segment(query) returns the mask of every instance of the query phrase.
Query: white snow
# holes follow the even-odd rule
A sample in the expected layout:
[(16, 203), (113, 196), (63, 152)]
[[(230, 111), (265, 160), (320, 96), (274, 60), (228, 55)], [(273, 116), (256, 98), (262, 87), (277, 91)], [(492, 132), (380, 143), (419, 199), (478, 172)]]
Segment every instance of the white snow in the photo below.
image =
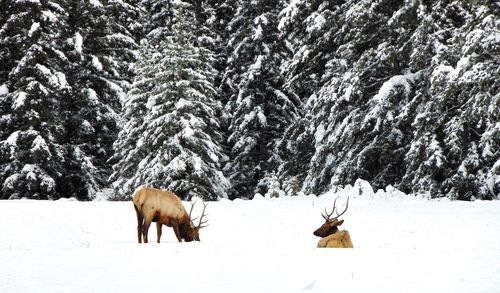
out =
[(263, 32), (263, 30), (262, 25), (266, 26), (268, 23), (268, 21), (265, 15), (261, 15), (257, 17), (253, 21), (256, 26), (254, 29), (253, 35), (252, 39), (255, 40), (262, 38)]
[(299, 0), (290, 0), (286, 7), (280, 12), (280, 19), (279, 23), (278, 28), (280, 31), (284, 31), (285, 27), (294, 19), (299, 12), (300, 10), (299, 5), (301, 1)]
[(9, 92), (7, 85), (3, 84), (1, 85), (0, 86), (0, 96), (7, 95)]
[(46, 20), (49, 20), (53, 22), (57, 21), (57, 16), (51, 11), (44, 10), (43, 12), (42, 10), (42, 15), (45, 17), (42, 19)]
[(31, 37), (32, 37), (35, 32), (40, 28), (40, 23), (36, 22), (34, 23), (33, 23), (28, 33), (28, 36)]
[(89, 0), (90, 4), (91, 4), (96, 7), (103, 7), (102, 3), (98, 0)]
[(103, 64), (100, 62), (98, 57), (96, 56), (92, 56), (92, 64), (94, 68), (98, 71), (102, 71), (103, 69)]
[(74, 46), (75, 50), (77, 53), (82, 54), (83, 48), (83, 38), (80, 33), (77, 32), (75, 35), (75, 41)]
[(260, 39), (262, 37), (263, 31), (262, 27), (259, 25), (254, 29), (254, 33), (252, 38), (254, 41)]
[(435, 137), (433, 137), (428, 148), (428, 150), (431, 155), (429, 159), (429, 161), (433, 162), (432, 166), (434, 166), (438, 168), (442, 167), (444, 163), (443, 161), (445, 157), (444, 155), (443, 157), (443, 153), (438, 141)]
[(32, 164), (25, 164), (21, 172), (25, 174), (27, 180), (30, 181), (35, 181), (37, 180), (37, 176), (36, 174), (38, 170), (37, 166)]
[(381, 126), (384, 118), (385, 120), (392, 121), (394, 118), (392, 111), (388, 110), (390, 102), (390, 97), (397, 87), (401, 87), (404, 89), (405, 95), (409, 95), (411, 90), (411, 86), (422, 74), (421, 70), (420, 72), (414, 73), (409, 73), (402, 75), (393, 76), (383, 84), (376, 95), (372, 98), (372, 102), (373, 106), (369, 113), (364, 118), (363, 124), (369, 124), (372, 119), (376, 121), (375, 129), (378, 130)]
[(20, 4), (33, 3), (40, 3), (40, 1), (38, 0), (16, 0), (15, 2)]
[[(275, 198), (258, 197), (250, 202), (241, 200), (212, 202), (207, 207), (209, 226), (200, 232), (201, 242), (178, 243), (171, 228), (164, 227), (161, 244), (156, 243), (155, 224), (148, 232), (153, 243), (137, 244), (136, 219), (131, 202), (109, 202), (105, 201), (79, 202), (73, 200), (45, 201), (16, 200), (12, 201), (0, 201), (0, 260), (0, 292), (7, 292), (232, 292), (434, 292), (497, 292), (500, 287), (500, 230), (497, 226), (500, 220), (500, 201), (451, 202), (447, 200), (439, 201), (407, 196), (393, 188), (375, 193), (361, 182), (336, 194), (332, 192), (320, 197), (306, 196)], [(355, 249), (319, 249), (315, 247), (319, 238), (312, 235), (313, 230), (324, 223), (320, 215), (325, 208), (330, 208), (337, 194), (341, 208), (349, 194), (349, 208), (344, 217), (344, 229), (349, 229)], [(197, 204), (192, 214), (199, 215), (202, 204)]]
[(194, 136), (195, 132), (191, 127), (188, 126), (182, 130), (182, 136), (185, 138), (190, 138)]
[(306, 32), (311, 33), (319, 31), (322, 29), (326, 22), (326, 20), (323, 15), (313, 12), (306, 20), (307, 25)]
[(18, 142), (19, 134), (22, 132), (18, 130), (10, 134), (10, 135), (5, 141), (6, 144), (12, 146), (17, 146), (17, 140)]
[(315, 140), (316, 144), (320, 143), (323, 139), (325, 135), (326, 131), (325, 127), (323, 122), (316, 128), (315, 135)]
[(31, 153), (39, 152), (43, 152), (45, 154), (50, 155), (50, 151), (46, 142), (44, 138), (39, 135), (33, 140), (31, 147)]
[(16, 110), (24, 106), (27, 98), (27, 93), (22, 91), (20, 91), (17, 95), (12, 104), (12, 107), (11, 105), (12, 110)]
[(178, 110), (182, 110), (190, 107), (192, 104), (191, 102), (185, 99), (181, 98), (175, 103), (175, 109)]
[(99, 99), (96, 91), (91, 88), (88, 88), (84, 90), (86, 91), (88, 100), (91, 101), (92, 104), (96, 104), (99, 103)]
[(67, 87), (68, 85), (67, 81), (66, 76), (64, 73), (60, 72), (56, 72), (55, 75), (57, 78), (57, 82), (61, 88)]

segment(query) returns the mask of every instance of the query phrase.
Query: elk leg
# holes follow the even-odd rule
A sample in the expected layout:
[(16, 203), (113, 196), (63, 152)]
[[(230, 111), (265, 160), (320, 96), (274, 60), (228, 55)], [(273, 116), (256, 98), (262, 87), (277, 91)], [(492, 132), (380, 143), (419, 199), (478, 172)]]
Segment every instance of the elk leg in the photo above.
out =
[(138, 236), (138, 243), (142, 243), (142, 233), (143, 225), (143, 221), (141, 218), (140, 222), (138, 222), (137, 232)]
[(160, 239), (162, 234), (162, 224), (158, 222), (156, 223), (157, 229), (157, 243), (160, 243)]
[(145, 220), (145, 222), (142, 231), (143, 233), (143, 237), (144, 243), (148, 243), (148, 231), (150, 226), (152, 222), (152, 217), (147, 217)]
[(171, 221), (172, 227), (177, 238), (179, 242), (182, 242), (182, 240), (180, 232), (178, 223), (176, 221), (172, 221), (172, 223)]
[(138, 239), (138, 243), (142, 243), (142, 236), (143, 220), (144, 220), (140, 212), (134, 203), (134, 208), (136, 212), (137, 220), (138, 224), (137, 229)]

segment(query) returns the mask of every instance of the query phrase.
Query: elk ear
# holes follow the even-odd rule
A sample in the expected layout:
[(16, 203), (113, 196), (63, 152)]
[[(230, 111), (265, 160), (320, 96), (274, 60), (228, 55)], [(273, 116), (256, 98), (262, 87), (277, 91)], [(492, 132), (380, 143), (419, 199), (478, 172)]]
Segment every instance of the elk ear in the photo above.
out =
[(330, 226), (333, 227), (339, 226), (343, 224), (344, 220), (340, 220), (340, 221), (338, 220), (336, 220), (332, 222), (331, 221)]

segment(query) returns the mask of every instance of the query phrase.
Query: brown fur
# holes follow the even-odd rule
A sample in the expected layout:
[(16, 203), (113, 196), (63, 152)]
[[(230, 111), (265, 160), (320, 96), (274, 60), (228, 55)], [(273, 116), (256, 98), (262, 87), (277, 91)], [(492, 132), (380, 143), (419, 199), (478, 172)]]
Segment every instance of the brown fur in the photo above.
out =
[(342, 230), (330, 235), (323, 238), (319, 240), (317, 247), (320, 248), (353, 248), (353, 244), (351, 240), (349, 232), (345, 230)]
[(138, 241), (140, 244), (144, 239), (144, 243), (148, 243), (148, 231), (152, 222), (156, 222), (157, 230), (157, 241), (159, 244), (162, 233), (162, 224), (172, 228), (179, 242), (183, 239), (187, 242), (195, 240), (199, 242), (199, 231), (201, 224), (201, 220), (199, 226), (195, 226), (190, 218), (178, 196), (174, 193), (153, 188), (141, 187), (134, 193), (133, 198), (134, 207), (136, 212), (138, 223), (137, 229)]

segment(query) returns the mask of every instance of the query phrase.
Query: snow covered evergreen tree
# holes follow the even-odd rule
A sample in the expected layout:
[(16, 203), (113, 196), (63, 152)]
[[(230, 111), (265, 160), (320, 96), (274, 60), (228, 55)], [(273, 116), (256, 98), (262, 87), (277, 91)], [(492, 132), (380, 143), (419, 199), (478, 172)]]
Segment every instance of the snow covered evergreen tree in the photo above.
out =
[[(496, 147), (491, 148), (491, 141), (497, 141), (498, 117), (487, 110), (499, 108), (495, 96), (498, 92), (498, 74), (490, 70), (496, 66), (497, 54), (493, 47), (498, 45), (499, 39), (485, 35), (497, 35), (498, 29), (494, 15), (495, 7), (476, 3), (438, 1), (434, 3), (422, 3), (418, 1), (397, 2), (389, 1), (347, 1), (331, 3), (337, 6), (336, 17), (332, 18), (338, 25), (323, 26), (322, 34), (333, 38), (331, 50), (323, 72), (318, 73), (325, 82), (317, 92), (311, 96), (307, 104), (312, 105), (312, 127), (301, 126), (310, 138), (314, 135), (314, 152), (303, 187), (306, 192), (322, 193), (334, 185), (353, 184), (358, 177), (368, 180), (378, 189), (393, 184), (406, 191), (429, 192), (434, 196), (446, 196), (465, 200), (472, 197), (491, 198), (498, 194), (498, 154)], [(484, 150), (478, 147), (480, 141), (485, 141)]]
[(292, 56), (284, 60), (281, 73), (285, 80), (285, 87), (287, 91), (295, 94), (301, 101), (301, 111), (303, 115), (289, 126), (278, 147), (278, 155), (283, 159), (279, 167), (278, 176), (285, 186), (290, 180), (295, 186), (299, 181), (301, 186), (310, 170), (310, 163), (315, 152), (315, 141), (316, 127), (311, 114), (317, 102), (317, 94), (322, 85), (329, 81), (333, 71), (338, 71), (337, 78), (345, 68), (345, 64), (339, 59), (336, 63), (330, 62), (342, 40), (338, 31), (342, 24), (343, 19), (341, 15), (346, 6), (345, 1), (318, 1), (314, 0), (296, 1), (289, 1), (280, 13), (279, 28), (283, 40), (287, 42), (287, 47), (292, 50)]
[(264, 194), (268, 191), (266, 186), (259, 186), (259, 182), (267, 176), (271, 176), (278, 166), (278, 158), (274, 156), (275, 149), (286, 127), (297, 118), (297, 107), (298, 101), (295, 96), (287, 94), (283, 89), (283, 80), (280, 76), (280, 67), (287, 51), (285, 45), (278, 37), (278, 14), (284, 4), (280, 1), (251, 1), (242, 3), (230, 24), (232, 32), (229, 44), (231, 52), (223, 82), (225, 87), (231, 94), (225, 108), (225, 120), (228, 126), (228, 143), (231, 148), (229, 163), (225, 166), (225, 171), (232, 183), (232, 197), (242, 197), (251, 198), (257, 192)]
[(64, 127), (64, 117), (57, 114), (62, 112), (62, 100), (70, 90), (63, 70), (68, 64), (67, 59), (57, 46), (61, 39), (61, 28), (65, 26), (66, 12), (56, 3), (48, 1), (17, 1), (9, 4), (8, 9), (10, 16), (0, 31), (0, 39), (2, 43), (1, 57), (6, 63), (2, 65), (3, 78), (7, 77), (5, 84), (1, 85), (0, 102), (1, 115), (0, 122), (0, 172), (1, 198), (15, 198), (54, 199), (60, 197), (65, 178), (65, 150), (64, 146), (66, 131)]
[(227, 64), (230, 49), (227, 45), (230, 36), (228, 28), (230, 22), (237, 8), (239, 0), (206, 0), (202, 2), (208, 8), (202, 8), (203, 14), (204, 17), (200, 20), (210, 32), (204, 39), (204, 44), (207, 44), (215, 54), (215, 60), (214, 67), (218, 73), (215, 79), (215, 85), (220, 89), (219, 94), (219, 100), (223, 103), (227, 102), (229, 94), (222, 85), (222, 80)]
[(284, 38), (289, 42), (289, 46), (293, 49), (293, 55), (285, 60), (283, 75), (286, 77), (286, 87), (292, 92), (296, 94), (303, 99), (307, 99), (311, 95), (317, 92), (319, 89), (328, 79), (323, 77), (329, 66), (327, 64), (334, 55), (336, 48), (342, 41), (338, 34), (342, 23), (340, 15), (349, 1), (328, 1), (316, 0), (296, 1), (292, 0), (287, 3), (280, 13), (279, 28)]
[(141, 28), (142, 31), (141, 38), (147, 38), (149, 45), (155, 47), (165, 38), (171, 35), (171, 23), (173, 16), (172, 0), (141, 0), (140, 4), (144, 11), (141, 17), (141, 21), (143, 24)]
[(72, 88), (72, 94), (65, 99), (67, 115), (68, 139), (67, 145), (68, 151), (67, 163), (68, 167), (67, 176), (71, 178), (71, 187), (68, 182), (67, 196), (72, 196), (76, 194), (92, 198), (98, 190), (106, 186), (111, 169), (108, 160), (112, 154), (112, 145), (118, 132), (117, 125), (121, 103), (131, 80), (131, 64), (135, 59), (135, 50), (137, 46), (129, 29), (134, 23), (139, 14), (136, 8), (123, 2), (103, 0), (99, 1), (70, 1), (67, 49), (67, 55), (73, 64), (67, 75)]
[(18, 1), (8, 6), (9, 21), (5, 23), (0, 31), (2, 46), (0, 57), (3, 61), (2, 76), (7, 79), (3, 92), (10, 92), (1, 99), (2, 125), (2, 176), (6, 197), (22, 197), (45, 198), (74, 197), (84, 200), (92, 198), (96, 190), (102, 188), (109, 174), (110, 167), (106, 162), (110, 155), (111, 147), (116, 135), (116, 121), (120, 105), (120, 99), (128, 83), (130, 62), (134, 57), (134, 42), (129, 36), (127, 27), (137, 13), (134, 8), (121, 1), (59, 1)]
[[(500, 85), (499, 65), (500, 25), (498, 4), (490, 1), (352, 0), (319, 1), (315, 0), (244, 1), (198, 0), (18, 0), (0, 1), (0, 197), (52, 199), (72, 196), (84, 200), (91, 199), (97, 190), (107, 186), (106, 179), (111, 173), (117, 199), (126, 199), (137, 186), (145, 184), (174, 190), (184, 198), (200, 195), (206, 199), (252, 197), (254, 193), (295, 194), (299, 191), (319, 194), (337, 185), (353, 184), (358, 178), (368, 180), (376, 189), (392, 185), (406, 192), (430, 192), (432, 196), (466, 200), (500, 198)], [(139, 55), (137, 41), (144, 38)], [(132, 75), (137, 75), (131, 88)]]
[(221, 172), (220, 165), (225, 159), (220, 144), (222, 138), (219, 130), (219, 123), (216, 115), (219, 105), (215, 100), (216, 90), (213, 85), (213, 81), (215, 73), (211, 65), (213, 61), (212, 52), (200, 46), (196, 46), (197, 40), (193, 32), (195, 28), (192, 24), (194, 16), (193, 6), (185, 2), (173, 1), (172, 35), (161, 41), (157, 47), (153, 48), (147, 42), (143, 42), (143, 55), (137, 67), (137, 76), (126, 98), (122, 129), (115, 144), (117, 164), (113, 166), (114, 172), (111, 178), (118, 198), (128, 198), (137, 186), (150, 185), (174, 191), (183, 199), (189, 199), (195, 195), (210, 200), (227, 197), (228, 181)]
[(500, 43), (500, 20), (498, 16), (498, 7), (493, 4), (481, 4), (477, 2), (463, 2), (459, 1), (449, 4), (442, 0), (432, 4), (419, 6), (417, 14), (426, 26), (420, 36), (420, 47), (414, 49), (413, 54), (427, 61), (428, 66), (426, 70), (428, 87), (424, 88), (417, 114), (412, 123), (414, 137), (405, 158), (407, 172), (402, 179), (401, 188), (421, 193), (428, 190), (435, 196), (446, 196), (453, 199), (469, 200), (473, 198), (492, 199), (500, 195), (500, 130), (499, 102), (500, 82), (499, 74), (500, 58), (498, 47)]

